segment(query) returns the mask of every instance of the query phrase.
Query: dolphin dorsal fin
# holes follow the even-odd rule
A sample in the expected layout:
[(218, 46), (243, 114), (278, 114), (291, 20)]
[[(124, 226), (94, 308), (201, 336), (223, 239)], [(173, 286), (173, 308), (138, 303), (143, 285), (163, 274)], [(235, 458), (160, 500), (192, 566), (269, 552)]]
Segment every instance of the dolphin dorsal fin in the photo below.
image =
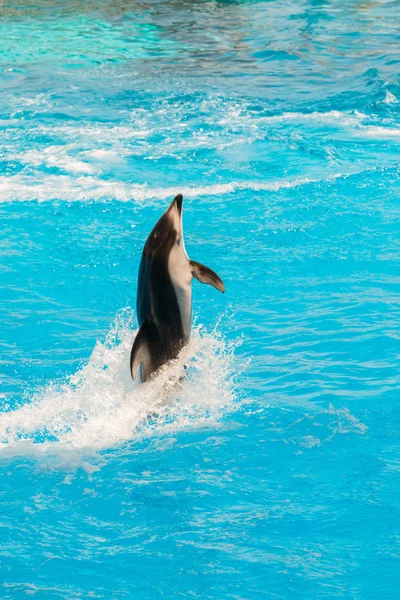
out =
[(223, 282), (220, 278), (214, 271), (202, 264), (195, 261), (190, 260), (190, 266), (193, 277), (200, 281), (202, 283), (211, 285), (223, 293), (225, 292), (225, 287)]
[(132, 379), (135, 381), (138, 367), (141, 364), (141, 377), (142, 381), (146, 381), (150, 363), (150, 355), (148, 342), (149, 338), (149, 326), (147, 318), (142, 324), (135, 338), (131, 352), (130, 360), (130, 364)]

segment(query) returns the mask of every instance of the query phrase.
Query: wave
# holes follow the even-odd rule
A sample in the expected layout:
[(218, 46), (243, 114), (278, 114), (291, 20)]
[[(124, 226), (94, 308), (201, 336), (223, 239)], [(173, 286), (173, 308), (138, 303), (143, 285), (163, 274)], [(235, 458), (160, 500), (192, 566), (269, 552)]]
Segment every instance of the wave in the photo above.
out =
[[(0, 460), (18, 456), (56, 461), (57, 465), (83, 468), (88, 471), (98, 469), (103, 460), (98, 452), (131, 442), (138, 442), (145, 437), (183, 429), (217, 424), (226, 413), (233, 409), (236, 396), (235, 383), (238, 371), (235, 362), (235, 344), (227, 342), (215, 331), (207, 335), (200, 326), (195, 327), (191, 341), (176, 360), (171, 362), (154, 378), (140, 386), (131, 380), (128, 365), (134, 332), (132, 328), (133, 312), (128, 308), (119, 312), (104, 342), (97, 342), (89, 361), (63, 384), (53, 383), (16, 410), (0, 413)], [(183, 365), (187, 365), (186, 376), (182, 379)]]
[(376, 139), (393, 138), (400, 138), (400, 128), (387, 127), (381, 126), (363, 126), (357, 131), (358, 135), (365, 137), (378, 138)]
[[(95, 122), (90, 123), (60, 122), (56, 119), (50, 124), (35, 120), (29, 121), (16, 117), (3, 122), (5, 137), (3, 147), (5, 159), (19, 165), (22, 170), (12, 176), (0, 176), (0, 202), (27, 201), (35, 200), (42, 202), (57, 200), (70, 202), (113, 199), (123, 202), (141, 202), (152, 199), (164, 200), (180, 192), (189, 198), (205, 195), (231, 194), (237, 190), (272, 191), (332, 180), (353, 175), (353, 163), (340, 167), (328, 162), (320, 179), (305, 175), (291, 180), (259, 181), (225, 181), (210, 185), (153, 187), (146, 184), (129, 183), (124, 180), (128, 171), (128, 158), (137, 157), (146, 158), (174, 157), (180, 159), (188, 152), (205, 148), (222, 151), (235, 144), (250, 144), (271, 137), (275, 128), (279, 129), (279, 139), (288, 132), (289, 144), (294, 130), (311, 136), (317, 127), (319, 143), (322, 135), (332, 136), (330, 130), (321, 135), (321, 123), (342, 131), (346, 139), (372, 138), (386, 140), (400, 138), (400, 130), (386, 121), (382, 124), (374, 123), (372, 117), (358, 111), (290, 112), (269, 115), (236, 101), (209, 98), (203, 101), (183, 102), (172, 99), (156, 103), (152, 109), (135, 109), (124, 115), (124, 119), (120, 124)], [(27, 139), (48, 140), (38, 145), (25, 147)], [(339, 168), (344, 172), (325, 175), (334, 168)]]
[[(308, 113), (290, 112), (279, 115), (264, 117), (263, 121), (268, 123), (281, 122), (320, 122), (328, 124), (334, 124), (348, 129), (353, 136), (357, 137), (362, 136), (380, 138), (400, 137), (400, 129), (396, 127), (388, 127), (380, 125), (365, 124), (365, 120), (369, 119), (368, 115), (355, 111), (348, 113), (334, 110), (325, 113), (317, 112)], [(396, 98), (388, 92), (386, 103), (393, 103), (397, 102)]]
[[(259, 124), (267, 124), (297, 122), (320, 122), (337, 124), (342, 127), (357, 126), (361, 124), (369, 116), (356, 110), (347, 112), (332, 110), (333, 111), (321, 112), (316, 111), (312, 112), (306, 112), (290, 111), (274, 115), (262, 115), (254, 120)], [(228, 115), (220, 120), (218, 124), (227, 125), (240, 120), (249, 116), (249, 115), (238, 108), (228, 111)]]
[(33, 201), (43, 202), (57, 200), (72, 202), (76, 201), (105, 200), (113, 199), (121, 202), (135, 202), (140, 203), (146, 200), (163, 200), (172, 197), (178, 193), (182, 193), (187, 198), (194, 198), (200, 196), (225, 195), (240, 190), (267, 191), (277, 191), (325, 181), (331, 181), (348, 175), (340, 173), (336, 173), (320, 179), (306, 177), (292, 180), (228, 182), (202, 186), (191, 187), (178, 185), (174, 186), (153, 188), (145, 184), (129, 184), (119, 181), (107, 181), (90, 176), (71, 177), (66, 175), (51, 175), (44, 177), (39, 184), (37, 177), (18, 175), (10, 177), (0, 177), (0, 202), (9, 202), (18, 201), (22, 202)]
[(398, 103), (398, 99), (397, 98), (393, 93), (388, 90), (386, 90), (385, 97), (382, 101), (382, 103), (387, 104), (394, 104)]

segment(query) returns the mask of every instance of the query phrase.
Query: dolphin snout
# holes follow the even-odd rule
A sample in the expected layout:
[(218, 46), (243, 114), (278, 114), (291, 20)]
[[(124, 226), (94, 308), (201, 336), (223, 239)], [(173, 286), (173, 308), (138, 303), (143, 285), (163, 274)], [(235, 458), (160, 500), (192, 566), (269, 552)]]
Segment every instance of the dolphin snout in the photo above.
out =
[(183, 199), (182, 194), (178, 194), (174, 199), (174, 201), (173, 201), (176, 205), (178, 212), (179, 216), (181, 215), (182, 211), (182, 207)]

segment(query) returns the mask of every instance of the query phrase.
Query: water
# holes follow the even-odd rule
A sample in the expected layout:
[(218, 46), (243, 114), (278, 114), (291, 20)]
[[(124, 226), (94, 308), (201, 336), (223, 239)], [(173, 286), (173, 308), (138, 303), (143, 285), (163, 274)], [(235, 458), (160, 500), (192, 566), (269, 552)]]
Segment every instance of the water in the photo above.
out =
[[(399, 300), (400, 213), (399, 194), (400, 107), (398, 2), (317, 1), (239, 2), (34, 2), (5, 0), (0, 6), (0, 252), (0, 375), (0, 597), (5, 600), (32, 597), (40, 599), (206, 598), (219, 600), (396, 599), (400, 596), (400, 513)], [(143, 242), (157, 218), (178, 191), (184, 194), (185, 244), (191, 258), (214, 268), (226, 283), (226, 295), (194, 282), (194, 334), (183, 355), (154, 381), (137, 388), (127, 374), (129, 352), (136, 328), (135, 304), (137, 271)], [(183, 362), (190, 364), (185, 382), (175, 386)]]

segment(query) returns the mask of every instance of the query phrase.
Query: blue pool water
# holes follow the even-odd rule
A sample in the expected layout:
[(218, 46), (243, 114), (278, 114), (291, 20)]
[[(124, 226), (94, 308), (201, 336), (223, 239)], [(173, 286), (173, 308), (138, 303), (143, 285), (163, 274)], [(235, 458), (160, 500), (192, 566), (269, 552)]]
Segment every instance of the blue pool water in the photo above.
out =
[[(400, 302), (400, 202), (400, 54), (399, 3), (346, 0), (220, 1), (85, 2), (5, 1), (0, 4), (0, 325), (0, 599), (164, 599), (186, 598), (250, 600), (393, 599), (400, 598)], [(190, 257), (215, 269), (227, 285), (225, 296), (194, 281), (194, 329), (192, 342), (172, 368), (139, 388), (129, 380), (128, 358), (137, 325), (135, 311), (137, 271), (144, 240), (160, 214), (178, 191), (184, 194), (185, 242)], [(186, 361), (189, 374), (179, 390), (168, 384)]]

